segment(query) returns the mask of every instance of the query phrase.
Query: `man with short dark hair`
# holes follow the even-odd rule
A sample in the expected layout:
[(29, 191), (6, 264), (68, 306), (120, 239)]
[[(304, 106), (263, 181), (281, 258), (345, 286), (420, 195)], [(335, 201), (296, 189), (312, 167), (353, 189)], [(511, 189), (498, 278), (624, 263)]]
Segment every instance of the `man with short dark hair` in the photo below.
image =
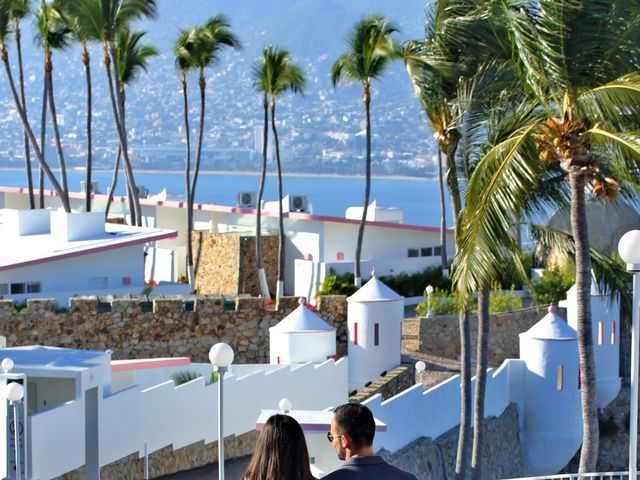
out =
[(379, 456), (375, 455), (372, 447), (375, 430), (375, 422), (372, 412), (365, 406), (358, 404), (345, 404), (335, 408), (331, 422), (331, 429), (327, 436), (337, 453), (339, 459), (346, 460), (341, 467), (325, 476), (322, 480), (416, 480), (415, 476), (399, 469), (387, 463)]

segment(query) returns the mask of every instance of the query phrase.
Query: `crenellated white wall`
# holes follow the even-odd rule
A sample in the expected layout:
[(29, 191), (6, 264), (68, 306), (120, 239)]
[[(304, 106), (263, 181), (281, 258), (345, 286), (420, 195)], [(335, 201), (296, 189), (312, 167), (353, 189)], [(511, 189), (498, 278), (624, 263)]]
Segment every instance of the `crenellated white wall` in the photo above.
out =
[[(171, 380), (149, 387), (134, 386), (99, 400), (100, 465), (105, 465), (136, 452), (142, 458), (146, 446), (149, 453), (170, 445), (175, 449), (203, 440), (207, 443), (217, 440), (217, 383), (205, 384), (205, 376), (176, 387)], [(261, 410), (277, 408), (279, 400), (286, 396), (297, 409), (319, 410), (347, 402), (347, 359), (331, 360), (318, 364), (271, 366), (258, 370), (253, 366), (235, 366), (225, 378), (225, 435), (240, 434), (253, 430)], [(74, 401), (30, 417), (33, 478), (49, 479), (80, 467), (85, 463), (85, 419), (84, 396)], [(211, 365), (193, 364), (185, 368), (210, 373)], [(318, 387), (322, 387), (322, 395), (318, 395)], [(144, 380), (144, 374), (140, 374), (140, 379)]]
[[(420, 437), (437, 438), (459, 424), (460, 418), (460, 376), (455, 376), (426, 391), (422, 391), (422, 385), (418, 384), (383, 402), (381, 395), (375, 395), (364, 402), (372, 411), (376, 418), (387, 424), (387, 431), (376, 434), (374, 442), (375, 451), (382, 448), (394, 453)], [(516, 403), (522, 412), (522, 393), (526, 371), (524, 362), (520, 360), (506, 360), (498, 370), (489, 369), (487, 376), (487, 386), (485, 404), (485, 417), (500, 415), (509, 404)], [(475, 385), (475, 377), (471, 384)]]

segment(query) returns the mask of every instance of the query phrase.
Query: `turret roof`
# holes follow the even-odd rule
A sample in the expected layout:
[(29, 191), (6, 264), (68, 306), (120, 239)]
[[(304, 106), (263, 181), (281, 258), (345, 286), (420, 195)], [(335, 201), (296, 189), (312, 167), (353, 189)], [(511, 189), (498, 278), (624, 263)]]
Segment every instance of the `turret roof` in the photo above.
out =
[(271, 331), (284, 333), (305, 332), (316, 332), (337, 330), (336, 328), (324, 321), (321, 317), (310, 310), (305, 304), (304, 299), (300, 299), (300, 304), (297, 308), (281, 321), (277, 324), (269, 329)]
[(402, 300), (403, 298), (377, 278), (374, 273), (371, 279), (355, 293), (348, 298), (348, 301), (365, 302), (385, 302)]
[(568, 341), (577, 339), (576, 331), (565, 322), (562, 318), (557, 315), (557, 308), (553, 305), (548, 308), (549, 313), (527, 331), (519, 335), (526, 337), (541, 340), (549, 340)]

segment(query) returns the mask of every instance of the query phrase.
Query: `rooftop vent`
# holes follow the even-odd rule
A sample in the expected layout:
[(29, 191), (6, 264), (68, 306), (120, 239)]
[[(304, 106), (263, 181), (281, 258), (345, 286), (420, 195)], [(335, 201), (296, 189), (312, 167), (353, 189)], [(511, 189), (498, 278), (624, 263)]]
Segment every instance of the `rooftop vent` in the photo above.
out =
[(246, 191), (244, 192), (239, 192), (237, 198), (237, 206), (243, 208), (255, 208), (257, 203), (256, 204), (256, 199), (257, 195), (255, 191)]

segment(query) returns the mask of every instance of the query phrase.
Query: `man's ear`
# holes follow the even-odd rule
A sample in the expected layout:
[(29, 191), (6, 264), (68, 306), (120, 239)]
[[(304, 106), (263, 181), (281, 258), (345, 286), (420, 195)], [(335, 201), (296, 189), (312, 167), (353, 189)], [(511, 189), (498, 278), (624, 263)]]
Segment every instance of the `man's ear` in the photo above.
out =
[(350, 437), (345, 435), (342, 435), (340, 438), (342, 446), (345, 449), (351, 449), (352, 442)]

